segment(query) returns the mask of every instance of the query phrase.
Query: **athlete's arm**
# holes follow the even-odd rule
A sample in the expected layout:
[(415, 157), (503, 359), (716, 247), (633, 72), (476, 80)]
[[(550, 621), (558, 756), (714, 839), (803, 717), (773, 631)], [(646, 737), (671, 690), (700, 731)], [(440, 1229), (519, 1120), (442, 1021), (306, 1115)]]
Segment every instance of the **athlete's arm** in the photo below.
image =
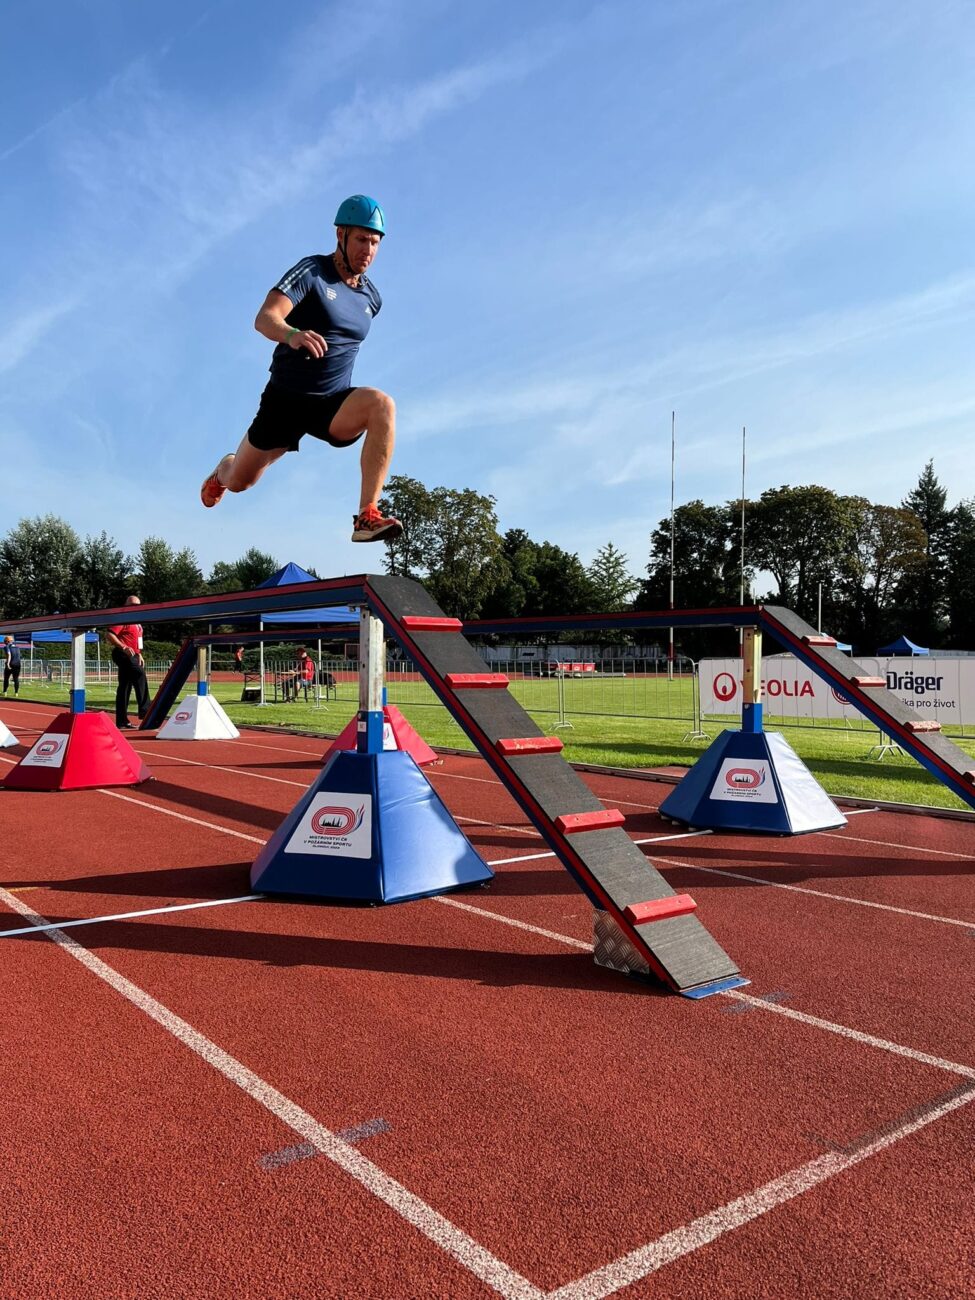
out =
[(325, 339), (319, 334), (310, 330), (300, 330), (293, 333), (293, 327), (288, 325), (286, 317), (293, 309), (294, 305), (288, 297), (278, 290), (272, 289), (268, 294), (255, 320), (255, 329), (271, 341), (277, 343), (287, 343), (294, 351), (304, 347), (313, 357), (321, 358), (328, 349)]

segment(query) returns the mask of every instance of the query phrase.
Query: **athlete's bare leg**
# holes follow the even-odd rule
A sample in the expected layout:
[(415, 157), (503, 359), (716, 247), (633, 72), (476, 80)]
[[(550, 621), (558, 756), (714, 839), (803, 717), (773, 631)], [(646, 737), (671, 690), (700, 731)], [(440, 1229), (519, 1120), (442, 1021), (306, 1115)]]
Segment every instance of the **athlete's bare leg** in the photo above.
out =
[(395, 442), (395, 403), (391, 397), (377, 389), (362, 387), (354, 390), (345, 400), (332, 420), (329, 431), (334, 438), (349, 442), (365, 430), (360, 462), (361, 480), (360, 512), (366, 507), (377, 503), (387, 476)]

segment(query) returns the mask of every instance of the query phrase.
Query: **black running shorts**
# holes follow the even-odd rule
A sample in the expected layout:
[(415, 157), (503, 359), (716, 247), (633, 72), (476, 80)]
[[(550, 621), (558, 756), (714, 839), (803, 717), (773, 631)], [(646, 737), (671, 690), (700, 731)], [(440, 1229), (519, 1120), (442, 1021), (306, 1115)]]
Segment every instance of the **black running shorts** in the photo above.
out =
[(335, 439), (329, 432), (331, 423), (343, 402), (356, 388), (350, 387), (326, 396), (299, 394), (280, 388), (269, 382), (262, 394), (258, 411), (247, 433), (248, 440), (254, 448), (265, 451), (284, 449), (295, 452), (301, 439), (306, 433), (337, 447), (348, 446), (357, 441), (361, 434), (350, 440)]

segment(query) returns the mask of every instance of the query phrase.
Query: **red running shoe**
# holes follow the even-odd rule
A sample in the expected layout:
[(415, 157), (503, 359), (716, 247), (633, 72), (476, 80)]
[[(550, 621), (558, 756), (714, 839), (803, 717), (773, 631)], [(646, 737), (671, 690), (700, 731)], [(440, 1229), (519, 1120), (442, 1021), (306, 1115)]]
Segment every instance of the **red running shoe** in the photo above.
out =
[(226, 486), (219, 480), (219, 472), (221, 468), (230, 468), (235, 458), (235, 453), (229, 453), (223, 457), (214, 470), (203, 483), (200, 492), (202, 504), (209, 509), (219, 503), (227, 490)]
[(375, 505), (371, 504), (354, 517), (353, 531), (351, 541), (356, 542), (391, 541), (399, 537), (403, 531), (402, 523), (393, 517), (383, 517)]
[(216, 468), (207, 478), (202, 485), (200, 491), (200, 497), (204, 507), (211, 508), (219, 503), (226, 491), (225, 486), (218, 480)]

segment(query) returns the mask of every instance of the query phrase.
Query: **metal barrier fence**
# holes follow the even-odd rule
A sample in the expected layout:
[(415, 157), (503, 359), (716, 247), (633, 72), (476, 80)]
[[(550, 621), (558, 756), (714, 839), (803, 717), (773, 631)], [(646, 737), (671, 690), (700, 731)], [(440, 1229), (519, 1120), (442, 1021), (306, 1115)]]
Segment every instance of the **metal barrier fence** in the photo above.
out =
[[(671, 668), (665, 659), (611, 659), (590, 664), (568, 660), (562, 663), (491, 660), (490, 669), (508, 675), (512, 692), (529, 713), (554, 716), (556, 726), (569, 726), (571, 716), (658, 720), (687, 723), (690, 735), (704, 739), (704, 730), (737, 725), (738, 710), (714, 712), (702, 701), (699, 665), (688, 657), (678, 655)], [(267, 657), (264, 667), (264, 698), (267, 703), (292, 701), (324, 705), (332, 698), (354, 701), (357, 696), (358, 666), (356, 660), (315, 659), (315, 678), (304, 683), (298, 658)], [(768, 727), (829, 730), (881, 738), (876, 725), (850, 709), (841, 717), (812, 715), (799, 688), (770, 679), (763, 700), (763, 718)], [(396, 705), (442, 707), (411, 661), (400, 658), (387, 661), (386, 676), (388, 701)], [(24, 660), (21, 683), (40, 686), (44, 695), (67, 702), (71, 686), (71, 665), (69, 659)], [(111, 659), (85, 663), (88, 686), (114, 689), (118, 677)], [(218, 664), (215, 679), (260, 687), (256, 663), (242, 671)], [(158, 688), (171, 666), (169, 661), (147, 661), (146, 670), (151, 695)], [(975, 726), (942, 718), (944, 734), (962, 737), (975, 735)], [(964, 713), (964, 683), (959, 696)]]
[[(604, 660), (591, 665), (568, 661), (561, 665), (491, 660), (491, 670), (508, 676), (512, 693), (525, 710), (538, 715), (552, 714), (564, 725), (570, 715), (660, 719), (692, 723), (696, 715), (696, 674), (694, 661), (680, 656), (669, 669), (666, 660)], [(390, 704), (415, 706), (440, 704), (409, 660), (393, 660), (387, 664), (387, 691)]]
[[(31, 682), (52, 687), (63, 687), (66, 692), (71, 690), (71, 661), (67, 659), (36, 659), (22, 661), (21, 682)], [(109, 657), (100, 661), (86, 660), (85, 669), (86, 684), (104, 685), (117, 683), (117, 669)], [(145, 666), (150, 692), (161, 683), (171, 667), (171, 661), (147, 661)]]

